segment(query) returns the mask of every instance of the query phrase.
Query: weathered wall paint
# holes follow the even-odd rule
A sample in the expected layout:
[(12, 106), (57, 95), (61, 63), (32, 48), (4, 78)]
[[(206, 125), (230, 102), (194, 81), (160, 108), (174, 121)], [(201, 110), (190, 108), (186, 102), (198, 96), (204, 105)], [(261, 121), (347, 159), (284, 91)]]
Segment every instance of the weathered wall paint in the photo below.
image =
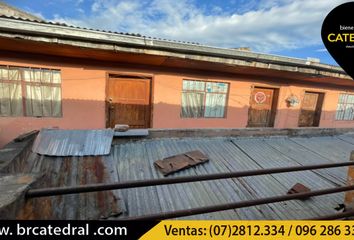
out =
[[(301, 104), (295, 107), (288, 107), (285, 99), (292, 94), (302, 100), (305, 91), (323, 92), (325, 94), (320, 123), (320, 127), (354, 127), (354, 121), (335, 121), (335, 113), (339, 94), (345, 92), (345, 89), (333, 89), (315, 86), (294, 84), (290, 82), (286, 84), (264, 82), (261, 78), (242, 77), (238, 76), (231, 78), (227, 77), (207, 76), (201, 72), (199, 74), (179, 71), (174, 72), (158, 71), (147, 68), (138, 69), (117, 64), (94, 64), (77, 61), (64, 61), (59, 58), (55, 60), (42, 58), (24, 58), (2, 57), (0, 61), (0, 65), (31, 67), (38, 67), (60, 69), (62, 74), (62, 102), (63, 116), (59, 118), (8, 117), (0, 117), (0, 147), (20, 134), (45, 127), (57, 127), (65, 129), (92, 129), (105, 128), (105, 108), (106, 76), (107, 72), (121, 72), (133, 74), (144, 74), (152, 76), (152, 102), (153, 106), (152, 123), (152, 128), (243, 128), (247, 126), (248, 114), (248, 109), (250, 98), (251, 88), (255, 86), (279, 88), (279, 99), (277, 105), (277, 111), (274, 128), (290, 128), (297, 127)], [(230, 84), (227, 113), (225, 118), (195, 119), (180, 118), (182, 79), (187, 79), (226, 82)]]

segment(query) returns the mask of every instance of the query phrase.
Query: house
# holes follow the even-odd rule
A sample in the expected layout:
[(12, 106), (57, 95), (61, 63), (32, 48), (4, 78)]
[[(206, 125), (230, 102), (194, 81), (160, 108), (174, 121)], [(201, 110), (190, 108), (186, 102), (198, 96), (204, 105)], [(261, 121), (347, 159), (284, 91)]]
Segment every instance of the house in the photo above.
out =
[[(108, 129), (94, 130), (41, 130), (40, 135), (34, 134), (8, 144), (5, 148), (0, 150), (0, 219), (72, 219), (81, 220), (103, 219), (120, 220), (128, 218), (136, 219), (157, 214), (161, 216), (172, 211), (185, 211), (182, 219), (227, 220), (287, 220), (319, 218), (324, 219), (330, 215), (342, 214), (341, 207), (344, 203), (353, 203), (353, 191), (345, 192), (341, 191), (305, 199), (292, 199), (291, 201), (271, 202), (254, 206), (232, 207), (222, 210), (215, 210), (189, 216), (187, 213), (197, 208), (252, 201), (285, 195), (296, 183), (303, 184), (313, 192), (328, 189), (339, 188), (348, 185), (347, 180), (352, 179), (348, 173), (354, 170), (353, 166), (347, 167), (350, 153), (353, 149), (354, 141), (353, 131), (344, 133), (332, 128), (331, 136), (324, 136), (319, 129), (311, 129), (313, 136), (301, 133), (303, 129), (296, 130), (297, 136), (251, 137), (238, 137), (228, 136), (229, 130), (200, 129), (199, 133), (208, 134), (212, 132), (218, 136), (213, 138), (188, 136), (179, 139), (173, 130), (165, 130), (158, 136), (136, 140), (122, 139), (118, 144), (115, 138), (113, 144), (109, 144), (109, 153), (104, 155), (97, 153), (95, 145), (106, 145), (102, 140), (105, 132), (113, 131)], [(159, 180), (166, 181), (176, 178), (210, 176), (217, 174), (225, 175), (247, 171), (258, 171), (291, 167), (297, 167), (343, 164), (334, 168), (315, 169), (303, 171), (291, 171), (274, 174), (251, 175), (246, 177), (238, 177), (177, 183), (139, 187), (131, 183), (146, 183)], [(200, 151), (209, 158), (208, 162), (165, 176), (154, 165), (155, 161), (195, 150)], [(28, 190), (42, 190), (47, 191), (57, 187), (76, 188), (91, 186), (91, 191), (72, 194), (47, 195), (40, 197), (28, 197)], [(77, 136), (81, 134), (80, 139), (87, 143), (85, 149), (86, 157), (76, 151), (81, 145), (73, 143), (73, 136)], [(96, 187), (103, 184), (124, 184), (124, 188), (115, 188), (101, 191)], [(50, 153), (46, 155), (36, 153), (36, 143), (39, 139)], [(52, 139), (43, 138), (43, 132), (51, 132)], [(56, 147), (57, 138), (63, 140), (63, 144)], [(169, 136), (162, 136), (166, 131)], [(159, 129), (151, 132), (159, 133)], [(350, 165), (354, 159), (352, 154)], [(94, 188), (89, 184), (97, 184)]]
[(314, 59), (301, 59), (257, 53), (240, 49), (229, 49), (206, 46), (195, 43), (173, 41), (152, 38), (135, 34), (120, 33), (81, 28), (20, 16), (16, 17), (1, 15), (0, 23), (0, 146), (22, 133), (41, 128), (56, 127), (63, 129), (99, 129), (113, 127), (117, 124), (128, 124), (132, 128), (240, 128), (253, 127), (288, 128), (307, 127), (340, 128), (354, 127), (354, 117), (352, 109), (354, 102), (354, 81), (339, 67), (320, 63)]

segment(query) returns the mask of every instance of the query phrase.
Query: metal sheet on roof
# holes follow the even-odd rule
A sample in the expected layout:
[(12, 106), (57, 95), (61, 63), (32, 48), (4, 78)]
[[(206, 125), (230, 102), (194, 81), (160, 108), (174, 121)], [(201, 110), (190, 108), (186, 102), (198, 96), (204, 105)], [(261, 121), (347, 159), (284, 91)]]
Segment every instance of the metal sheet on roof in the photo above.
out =
[(149, 133), (148, 129), (129, 129), (129, 130), (121, 132), (117, 131), (114, 132), (114, 136), (117, 137), (144, 137), (149, 135)]
[(33, 145), (32, 151), (42, 155), (57, 156), (89, 156), (108, 155), (110, 151), (114, 133), (113, 129), (91, 130), (69, 130), (47, 129), (42, 129), (38, 135)]
[[(138, 141), (130, 141), (112, 146), (111, 152), (108, 156), (98, 157), (54, 157), (31, 154), (22, 171), (35, 172), (47, 172), (48, 183), (52, 186), (71, 186), (89, 183), (110, 182), (164, 178), (162, 174), (154, 169), (153, 162), (166, 157), (197, 149), (206, 154), (213, 161), (176, 173), (175, 176), (183, 176), (279, 167), (307, 165), (348, 161), (350, 151), (354, 149), (354, 136), (343, 135), (334, 137), (292, 138), (284, 137), (262, 138), (233, 138), (229, 137), (211, 138), (153, 139)], [(74, 195), (59, 196), (48, 199), (55, 212), (48, 216), (64, 219), (95, 219), (101, 216), (109, 216), (116, 212), (123, 212), (116, 219), (132, 216), (138, 216), (155, 213), (255, 199), (285, 194), (295, 183), (299, 182), (314, 190), (336, 187), (345, 184), (347, 168), (338, 168), (277, 174), (249, 177), (225, 179), (178, 184), (144, 187), (109, 191), (109, 195), (99, 195), (106, 192)], [(240, 219), (245, 220), (268, 219), (298, 219), (311, 218), (336, 213), (335, 208), (344, 201), (344, 192), (329, 195), (313, 197), (307, 200), (296, 200), (225, 211), (189, 216), (181, 219)], [(44, 201), (40, 199), (35, 201)]]

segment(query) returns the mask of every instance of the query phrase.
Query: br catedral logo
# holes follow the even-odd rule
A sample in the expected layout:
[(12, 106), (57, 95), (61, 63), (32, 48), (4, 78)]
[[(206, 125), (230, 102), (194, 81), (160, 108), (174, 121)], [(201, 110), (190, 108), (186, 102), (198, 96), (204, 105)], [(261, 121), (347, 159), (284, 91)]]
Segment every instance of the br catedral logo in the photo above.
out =
[(340, 66), (354, 79), (354, 69), (353, 65), (354, 59), (354, 8), (354, 2), (349, 2), (338, 6), (331, 11), (324, 20), (321, 33), (322, 39), (328, 51)]

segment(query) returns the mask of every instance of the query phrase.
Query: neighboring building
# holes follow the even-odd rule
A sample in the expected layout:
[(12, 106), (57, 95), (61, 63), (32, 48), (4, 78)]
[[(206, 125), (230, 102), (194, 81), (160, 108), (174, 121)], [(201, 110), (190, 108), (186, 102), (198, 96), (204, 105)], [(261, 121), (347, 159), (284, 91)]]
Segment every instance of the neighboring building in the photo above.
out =
[(19, 18), (23, 18), (35, 21), (40, 21), (44, 20), (39, 17), (28, 13), (20, 10), (11, 6), (10, 6), (5, 3), (1, 1), (0, 2), (0, 15), (5, 16)]
[(191, 43), (162, 40), (136, 35), (85, 29), (50, 22), (2, 16), (0, 22), (0, 145), (4, 144), (21, 133), (45, 127), (57, 127), (65, 129), (91, 129), (111, 127), (118, 123), (127, 124), (135, 128), (230, 128), (263, 127), (287, 128), (304, 127), (354, 127), (354, 81), (339, 67), (322, 64), (312, 59), (305, 60), (232, 49), (217, 48)]

